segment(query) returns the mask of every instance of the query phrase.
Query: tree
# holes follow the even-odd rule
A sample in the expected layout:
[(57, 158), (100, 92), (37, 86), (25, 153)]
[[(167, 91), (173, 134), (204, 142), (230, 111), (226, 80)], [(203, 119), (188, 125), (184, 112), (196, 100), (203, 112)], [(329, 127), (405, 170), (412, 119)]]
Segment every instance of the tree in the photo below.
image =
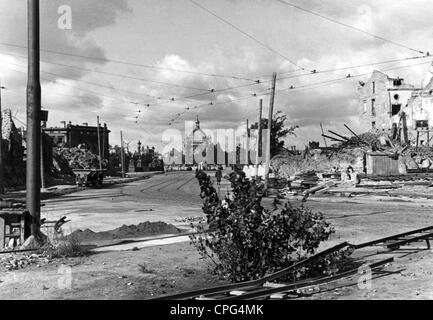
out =
[[(110, 175), (114, 175), (120, 171), (121, 169), (121, 147), (117, 145), (113, 147), (110, 146), (109, 165), (108, 171)], [(124, 156), (126, 170), (128, 167), (129, 162), (132, 157), (125, 149)]]
[[(271, 136), (271, 158), (278, 154), (281, 149), (284, 148), (285, 142), (283, 139), (290, 135), (296, 135), (294, 131), (300, 127), (298, 126), (291, 126), (287, 128), (284, 126), (288, 116), (281, 111), (278, 111), (274, 116), (272, 121)], [(262, 119), (261, 128), (266, 130), (268, 127), (268, 119)], [(258, 125), (257, 123), (253, 125), (252, 124), (251, 129), (258, 129)]]

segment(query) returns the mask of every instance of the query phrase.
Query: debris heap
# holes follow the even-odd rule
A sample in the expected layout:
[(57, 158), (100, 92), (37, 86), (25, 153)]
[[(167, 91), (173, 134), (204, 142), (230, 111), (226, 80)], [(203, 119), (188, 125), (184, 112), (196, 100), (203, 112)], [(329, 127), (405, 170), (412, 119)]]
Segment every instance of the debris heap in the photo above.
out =
[(70, 174), (72, 170), (77, 169), (95, 169), (99, 168), (99, 161), (97, 156), (91, 152), (86, 149), (82, 148), (71, 148), (57, 147), (53, 149), (54, 157), (54, 165), (56, 170), (64, 174)]

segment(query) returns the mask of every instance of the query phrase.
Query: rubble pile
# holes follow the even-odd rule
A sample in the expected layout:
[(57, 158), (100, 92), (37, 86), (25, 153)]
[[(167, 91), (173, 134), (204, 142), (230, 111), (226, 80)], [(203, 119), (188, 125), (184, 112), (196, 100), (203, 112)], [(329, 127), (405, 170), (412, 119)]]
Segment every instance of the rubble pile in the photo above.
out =
[[(336, 182), (355, 184), (359, 187), (371, 186), (372, 181), (380, 181), (388, 184), (371, 187), (373, 189), (391, 189), (395, 186), (389, 184), (389, 181), (399, 181), (405, 185), (409, 180), (414, 185), (432, 185), (433, 176), (427, 176), (433, 173), (433, 149), (427, 146), (404, 145), (398, 140), (393, 140), (386, 131), (372, 130), (365, 133), (348, 138), (333, 132), (332, 133), (342, 139), (330, 147), (324, 148), (314, 147), (311, 151), (308, 147), (302, 154), (292, 154), (278, 155), (272, 159), (271, 166), (277, 177), (289, 179), (286, 187), (280, 189), (280, 195), (285, 196), (300, 194), (306, 195), (328, 191)], [(362, 184), (363, 180), (369, 180), (368, 184)], [(391, 159), (383, 164), (386, 158)], [(382, 157), (375, 161), (374, 157)]]
[(290, 185), (292, 189), (298, 189), (311, 188), (315, 186), (317, 186), (319, 179), (315, 171), (308, 171), (308, 172), (296, 175), (293, 181), (291, 181)]
[(83, 148), (71, 148), (55, 147), (54, 150), (54, 157), (56, 169), (61, 172), (68, 174), (71, 169), (95, 169), (99, 168), (99, 161), (97, 156), (91, 152)]
[(52, 261), (49, 257), (44, 254), (5, 254), (0, 256), (0, 270), (4, 269), (8, 271), (14, 271), (26, 268), (26, 267), (33, 266), (39, 267), (48, 264)]
[(343, 149), (341, 148), (335, 148), (335, 150), (311, 150), (305, 155), (300, 155), (278, 156), (272, 159), (271, 164), (272, 169), (276, 174), (278, 176), (290, 179), (297, 175), (311, 171), (318, 172), (329, 172), (334, 171), (351, 166), (357, 171), (362, 171), (363, 165), (364, 150), (361, 147), (352, 147)]

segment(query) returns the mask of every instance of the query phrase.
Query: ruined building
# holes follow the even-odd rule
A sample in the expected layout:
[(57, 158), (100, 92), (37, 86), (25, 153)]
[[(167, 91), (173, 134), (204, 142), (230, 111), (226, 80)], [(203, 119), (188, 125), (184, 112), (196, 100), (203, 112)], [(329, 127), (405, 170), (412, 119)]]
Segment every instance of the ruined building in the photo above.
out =
[[(95, 155), (99, 155), (98, 136), (98, 126), (90, 126), (86, 123), (82, 125), (72, 125), (72, 123), (66, 124), (66, 122), (62, 122), (62, 127), (44, 128), (44, 132), (51, 137), (55, 146), (62, 146), (71, 148), (83, 146)], [(102, 159), (109, 159), (109, 138), (110, 131), (105, 123), (104, 126), (100, 126), (99, 130), (100, 140), (99, 142), (101, 147)]]
[(372, 129), (386, 132), (390, 134), (395, 138), (399, 138), (404, 142), (419, 145), (427, 145), (430, 140), (430, 136), (433, 131), (433, 86), (432, 73), (429, 72), (422, 88), (418, 88), (404, 82), (404, 79), (398, 78), (392, 78), (385, 74), (379, 71), (374, 71), (367, 82), (361, 82), (358, 89), (359, 99), (359, 112), (361, 124), (365, 131)]
[(4, 175), (6, 186), (16, 186), (22, 184), (25, 180), (25, 168), (24, 155), (23, 140), (20, 131), (16, 127), (14, 123), (11, 110), (7, 109), (2, 112), (2, 147), (3, 155), (2, 153), (4, 168)]

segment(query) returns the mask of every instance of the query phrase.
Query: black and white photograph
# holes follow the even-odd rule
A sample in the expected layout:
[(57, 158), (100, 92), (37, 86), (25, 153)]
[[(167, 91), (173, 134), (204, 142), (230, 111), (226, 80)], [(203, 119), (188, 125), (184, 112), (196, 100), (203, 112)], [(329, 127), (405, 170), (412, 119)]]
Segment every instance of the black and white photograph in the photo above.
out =
[(415, 0), (0, 0), (0, 301), (69, 300), (141, 301), (158, 304), (160, 319), (261, 318), (271, 313), (273, 304), (285, 308), (294, 304), (324, 301), (433, 300), (433, 55), (433, 0)]

